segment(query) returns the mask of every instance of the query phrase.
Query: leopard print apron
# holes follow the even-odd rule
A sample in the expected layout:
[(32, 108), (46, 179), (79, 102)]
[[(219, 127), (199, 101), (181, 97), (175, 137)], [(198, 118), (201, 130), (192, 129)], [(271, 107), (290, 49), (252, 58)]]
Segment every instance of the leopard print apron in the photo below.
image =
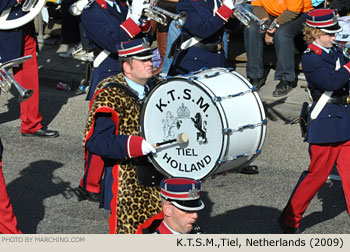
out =
[[(149, 187), (138, 185), (136, 177), (136, 163), (139, 158), (129, 159), (130, 160), (121, 161), (113, 167), (113, 174), (114, 182), (112, 187), (113, 197), (111, 204), (111, 215), (109, 221), (110, 229), (110, 233), (131, 234), (135, 233), (138, 226), (154, 215), (162, 211), (160, 196), (160, 187)], [(91, 133), (90, 131), (93, 125), (94, 117), (97, 110), (102, 107), (112, 108), (117, 114), (119, 118), (118, 134), (123, 135), (139, 135), (139, 120), (141, 108), (134, 98), (129, 95), (123, 90), (119, 88), (111, 86), (103, 88), (107, 83), (115, 83), (122, 84), (128, 87), (123, 74), (119, 74), (105, 79), (98, 84), (95, 93), (95, 97), (92, 101), (84, 134), (85, 138)]]

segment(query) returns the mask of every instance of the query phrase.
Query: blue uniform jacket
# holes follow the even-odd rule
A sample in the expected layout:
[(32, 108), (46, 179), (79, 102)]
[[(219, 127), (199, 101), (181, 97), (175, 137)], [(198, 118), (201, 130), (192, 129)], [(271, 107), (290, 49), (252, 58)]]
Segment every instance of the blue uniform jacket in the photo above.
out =
[[(177, 12), (185, 11), (187, 14), (187, 19), (185, 24), (182, 28), (182, 33), (180, 34), (185, 36), (183, 37), (194, 36), (200, 38), (202, 43), (218, 44), (222, 42), (222, 37), (224, 32), (224, 28), (233, 28), (238, 24), (237, 20), (228, 21), (233, 11), (225, 6), (220, 6), (218, 2), (218, 9), (215, 15), (213, 15), (214, 3), (215, 0), (209, 0), (209, 5), (203, 0), (180, 0), (177, 5)], [(226, 67), (226, 58), (223, 49), (218, 52), (211, 52), (203, 48), (193, 46), (185, 50), (180, 50), (175, 57), (169, 73), (170, 75), (185, 74), (198, 70), (204, 67), (210, 68), (215, 67)], [(185, 39), (181, 43), (187, 40)]]
[[(335, 58), (314, 44), (310, 44), (308, 49), (304, 53), (302, 57), (302, 66), (311, 94), (321, 94), (325, 91), (334, 91), (333, 95), (348, 95), (349, 89), (350, 67), (350, 63), (346, 63), (346, 59), (342, 53), (342, 49), (338, 48), (334, 51)], [(350, 106), (348, 105), (327, 103), (319, 114), (317, 118), (311, 121), (306, 138), (306, 142), (313, 144), (333, 143), (343, 141), (350, 140)], [(336, 58), (339, 58), (341, 68), (335, 71), (336, 62)], [(314, 107), (316, 102), (312, 103), (311, 112)]]
[[(22, 27), (17, 28), (9, 30), (0, 30), (0, 62), (2, 63), (12, 59), (17, 58), (23, 56), (22, 47)], [(0, 12), (7, 9), (12, 8), (7, 20), (12, 20), (21, 17), (26, 14), (22, 12), (21, 5), (16, 6), (18, 2), (15, 0), (0, 0)], [(33, 26), (33, 23), (29, 24)]]
[(91, 100), (96, 87), (99, 82), (107, 77), (121, 72), (121, 69), (118, 63), (117, 49), (117, 45), (124, 41), (128, 40), (131, 37), (119, 26), (125, 21), (127, 13), (127, 7), (120, 4), (118, 4), (122, 13), (119, 13), (106, 3), (106, 9), (100, 6), (97, 2), (93, 2), (91, 6), (83, 11), (81, 18), (81, 22), (83, 26), (85, 34), (93, 48), (97, 47), (101, 49), (110, 51), (111, 53), (98, 67), (93, 70), (92, 81), (87, 97), (88, 100)]
[(97, 84), (102, 80), (110, 76), (115, 75), (121, 72), (121, 67), (119, 66), (118, 59), (117, 45), (120, 45), (121, 42), (127, 41), (135, 37), (139, 32), (143, 31), (147, 33), (149, 30), (149, 25), (140, 28), (136, 23), (129, 18), (126, 20), (128, 9), (126, 5), (118, 1), (118, 6), (120, 7), (121, 13), (118, 12), (105, 2), (101, 0), (93, 2), (89, 8), (85, 8), (81, 16), (81, 20), (86, 36), (93, 48), (98, 48), (101, 50), (107, 50), (112, 53), (97, 67), (93, 70), (92, 81), (87, 97), (88, 101), (92, 99)]

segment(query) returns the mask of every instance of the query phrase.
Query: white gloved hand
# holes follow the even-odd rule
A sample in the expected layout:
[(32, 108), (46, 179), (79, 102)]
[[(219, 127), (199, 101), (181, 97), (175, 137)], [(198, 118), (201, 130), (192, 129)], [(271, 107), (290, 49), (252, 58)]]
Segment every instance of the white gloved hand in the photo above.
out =
[(133, 0), (132, 3), (130, 13), (130, 17), (134, 20), (139, 20), (139, 19), (141, 16), (144, 8), (148, 8), (149, 7), (149, 3), (144, 3), (145, 0)]
[(78, 16), (82, 14), (84, 8), (89, 2), (89, 0), (78, 0), (78, 1), (74, 3), (70, 6), (69, 11), (73, 16)]
[(223, 4), (227, 7), (231, 9), (234, 9), (236, 7), (234, 6), (235, 0), (224, 0)]
[(143, 155), (146, 155), (152, 152), (152, 153), (156, 153), (156, 149), (148, 142), (145, 140), (143, 140), (141, 144), (141, 147)]

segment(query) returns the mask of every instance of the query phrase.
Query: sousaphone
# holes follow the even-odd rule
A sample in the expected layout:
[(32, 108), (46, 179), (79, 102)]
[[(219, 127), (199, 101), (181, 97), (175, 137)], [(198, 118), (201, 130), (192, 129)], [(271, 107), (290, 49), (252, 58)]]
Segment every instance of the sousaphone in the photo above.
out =
[(29, 12), (26, 14), (18, 18), (10, 20), (7, 20), (8, 17), (11, 11), (11, 8), (5, 10), (1, 12), (0, 17), (0, 30), (5, 30), (14, 29), (20, 27), (33, 20), (39, 13), (45, 4), (47, 0), (25, 0), (22, 4), (22, 10), (25, 12)]

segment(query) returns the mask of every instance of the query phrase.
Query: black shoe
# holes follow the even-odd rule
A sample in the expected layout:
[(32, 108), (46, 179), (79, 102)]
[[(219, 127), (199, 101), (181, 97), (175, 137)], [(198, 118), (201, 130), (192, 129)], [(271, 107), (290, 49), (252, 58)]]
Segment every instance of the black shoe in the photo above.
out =
[(278, 223), (281, 228), (282, 229), (284, 234), (301, 234), (301, 230), (300, 232), (299, 228), (293, 228), (288, 226), (283, 223), (283, 213), (284, 213), (283, 211), (281, 215), (280, 215), (278, 219)]
[(277, 85), (275, 90), (274, 90), (272, 95), (275, 97), (278, 97), (286, 95), (294, 88), (298, 85), (297, 84), (296, 81), (291, 82), (282, 79)]
[(43, 128), (42, 128), (37, 131), (33, 133), (20, 133), (24, 136), (30, 136), (47, 137), (57, 137), (59, 136), (59, 132), (54, 130), (50, 130)]
[(257, 91), (259, 91), (262, 85), (263, 86), (265, 83), (265, 78), (261, 77), (263, 78), (253, 79), (249, 78), (251, 79), (249, 79), (251, 84), (252, 84), (252, 86), (256, 87)]
[(253, 174), (257, 174), (259, 173), (258, 166), (254, 165), (251, 165), (247, 166), (243, 168), (240, 171), (239, 169), (239, 173), (245, 174), (249, 174), (249, 175)]
[(79, 186), (77, 190), (79, 194), (79, 197), (80, 201), (84, 200), (88, 200), (92, 202), (100, 202), (100, 193), (96, 193), (90, 192), (86, 190)]

